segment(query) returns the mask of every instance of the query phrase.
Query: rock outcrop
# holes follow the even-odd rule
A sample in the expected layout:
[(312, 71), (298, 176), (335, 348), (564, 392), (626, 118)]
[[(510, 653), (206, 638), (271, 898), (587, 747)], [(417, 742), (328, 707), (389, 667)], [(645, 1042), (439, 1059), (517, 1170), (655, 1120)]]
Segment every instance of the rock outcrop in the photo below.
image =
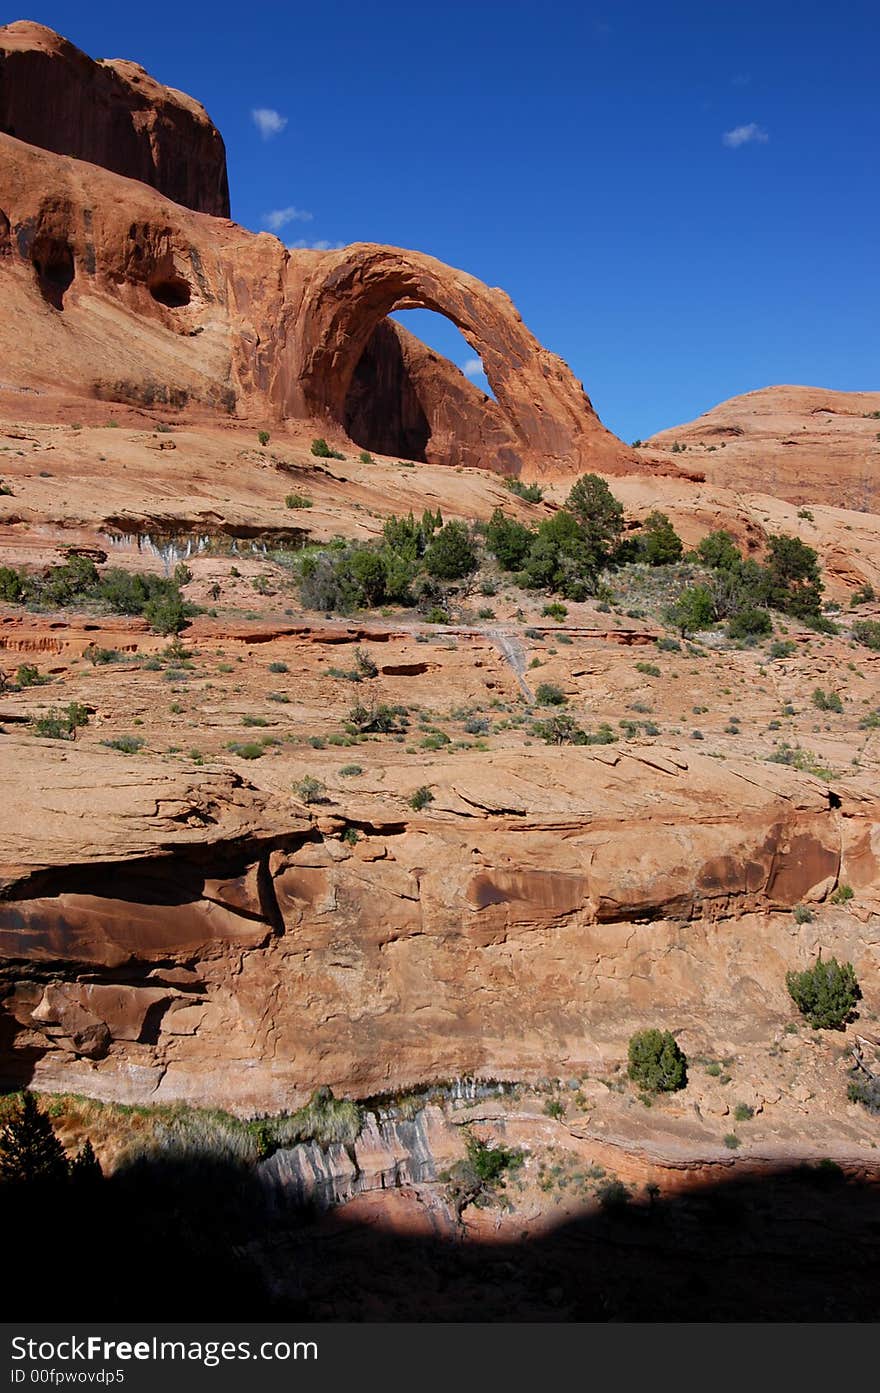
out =
[(729, 399), (689, 423), (656, 433), (639, 452), (647, 467), (656, 468), (662, 458), (668, 459), (674, 445), (676, 466), (701, 473), (714, 486), (761, 492), (802, 505), (814, 503), (864, 511), (877, 511), (880, 470), (880, 392), (842, 392), (803, 386), (772, 386)]
[(590, 460), (595, 469), (613, 469), (628, 452), (600, 423), (585, 392), (561, 359), (542, 348), (525, 326), (506, 293), (420, 253), (393, 248), (356, 244), (324, 255), (306, 279), (295, 315), (297, 377), (293, 392), (294, 413), (344, 423), (351, 380), (377, 325), (394, 309), (426, 308), (444, 315), (454, 323), (482, 361), (500, 413), (524, 457), (540, 475), (571, 474)]
[(181, 205), (227, 219), (230, 211), (225, 150), (222, 139), (202, 106), (188, 95), (163, 86), (136, 63), (123, 60), (95, 61), (52, 30), (33, 22), (19, 21), (0, 28), (0, 131), (29, 144), (88, 162), (149, 185)]
[[(227, 221), (221, 145), (202, 110), (125, 63), (93, 63), (47, 30), (14, 24), (0, 40), (0, 567), (0, 1085), (63, 1093), (52, 1112), (70, 1156), (89, 1135), (106, 1170), (189, 1141), (246, 1164), (271, 1206), (274, 1299), (300, 1282), (310, 1241), (326, 1291), (311, 1310), (321, 1318), (347, 1283), (325, 1253), (347, 1222), (498, 1242), (636, 1191), (657, 1234), (657, 1193), (741, 1167), (834, 1158), (855, 1174), (877, 1176), (870, 1114), (846, 1084), (872, 1069), (880, 960), (880, 652), (880, 524), (871, 507), (880, 396), (774, 388), (633, 451), (605, 431), (574, 375), (531, 336), (506, 294), (420, 253), (370, 245), (297, 252)], [(498, 567), (479, 541), (480, 569), (383, 608), (350, 613), (348, 589), (322, 585), (341, 541), (378, 541), (389, 518), (430, 510), (479, 530), (497, 508), (531, 527), (552, 516), (582, 469), (611, 475), (630, 530), (660, 508), (690, 547), (721, 526), (755, 559), (780, 532), (816, 547), (833, 621), (820, 632), (781, 614), (766, 642), (736, 642), (720, 627), (671, 639), (667, 605), (698, 568), (621, 566), (597, 592), (559, 603)], [(785, 974), (831, 956), (853, 964), (862, 992), (857, 1016), (835, 1033), (800, 1029)], [(625, 1073), (630, 1035), (649, 1026), (672, 1031), (688, 1059), (688, 1084), (672, 1097), (640, 1097)], [(387, 316), (418, 305), (448, 316), (485, 363), (494, 400)], [(463, 1203), (455, 1188), (475, 1140), (517, 1148), (501, 1208)], [(187, 608), (163, 618), (142, 601), (156, 576), (173, 577)], [(49, 569), (78, 555), (105, 569), (100, 589)], [(557, 1262), (535, 1270), (541, 1317), (556, 1309)], [(96, 1101), (228, 1109), (238, 1120), (171, 1109), (99, 1107)], [(503, 475), (542, 479), (543, 495), (507, 489)], [(309, 1239), (298, 1220), (302, 1206), (326, 1210)], [(431, 1260), (425, 1269), (452, 1290), (448, 1266)], [(707, 1273), (717, 1264), (717, 1232), (708, 1232)], [(288, 1204), (297, 1230), (278, 1242)], [(247, 1129), (240, 1117), (288, 1115)], [(473, 1301), (487, 1290), (481, 1257)], [(316, 434), (338, 450), (312, 453)]]

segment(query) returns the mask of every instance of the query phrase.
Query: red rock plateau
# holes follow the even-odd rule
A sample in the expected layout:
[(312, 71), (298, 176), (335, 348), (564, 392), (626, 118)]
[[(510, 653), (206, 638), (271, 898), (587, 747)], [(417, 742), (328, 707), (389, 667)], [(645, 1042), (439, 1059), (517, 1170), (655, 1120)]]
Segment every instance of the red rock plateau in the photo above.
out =
[[(39, 576), (77, 552), (128, 571), (161, 575), (183, 562), (183, 596), (201, 609), (176, 642), (102, 606), (0, 604), (0, 757), (7, 812), (0, 826), (0, 1043), (4, 1084), (61, 1093), (59, 1130), (72, 1147), (87, 1133), (111, 1168), (154, 1108), (222, 1108), (241, 1117), (293, 1113), (321, 1086), (342, 1098), (386, 1100), (352, 1145), (289, 1147), (264, 1164), (269, 1183), (339, 1208), (312, 1237), (318, 1246), (348, 1222), (508, 1242), (598, 1206), (597, 1174), (664, 1190), (831, 1157), (858, 1178), (877, 1179), (877, 1118), (846, 1095), (853, 1054), (877, 1049), (880, 1002), (880, 654), (857, 643), (852, 621), (880, 616), (865, 587), (880, 589), (880, 522), (872, 496), (880, 396), (779, 387), (737, 399), (634, 450), (607, 433), (568, 368), (533, 339), (505, 294), (419, 253), (359, 243), (334, 252), (295, 252), (227, 221), (222, 143), (199, 106), (125, 63), (96, 64), (38, 25), (0, 30), (0, 563)], [(497, 507), (526, 523), (550, 516), (584, 469), (607, 475), (633, 529), (655, 508), (667, 512), (688, 547), (722, 526), (756, 559), (773, 533), (795, 534), (817, 550), (838, 630), (824, 635), (778, 615), (772, 641), (737, 645), (716, 628), (680, 644), (663, 622), (674, 578), (640, 565), (611, 574), (607, 593), (553, 611), (483, 554), (479, 572), (443, 591), (448, 621), (396, 604), (351, 615), (305, 607), (296, 569), (304, 545), (378, 539), (389, 516), (440, 508), (444, 518), (485, 523)], [(473, 1134), (524, 1150), (509, 1209), (455, 1211), (439, 1178)], [(863, 991), (858, 1018), (841, 1032), (810, 1032), (788, 998), (785, 975), (821, 954), (853, 962)], [(626, 1079), (627, 1039), (645, 1025), (671, 1029), (690, 1059), (687, 1088), (646, 1105)], [(495, 401), (385, 316), (414, 305), (445, 313), (482, 357)], [(606, 744), (552, 747), (535, 733), (550, 698)], [(50, 738), (36, 721), (75, 702), (85, 716), (73, 739)], [(391, 730), (352, 733), (356, 703), (398, 711)], [(506, 488), (502, 473), (544, 480), (544, 500), (529, 503)], [(323, 434), (342, 458), (316, 458), (308, 445)]]

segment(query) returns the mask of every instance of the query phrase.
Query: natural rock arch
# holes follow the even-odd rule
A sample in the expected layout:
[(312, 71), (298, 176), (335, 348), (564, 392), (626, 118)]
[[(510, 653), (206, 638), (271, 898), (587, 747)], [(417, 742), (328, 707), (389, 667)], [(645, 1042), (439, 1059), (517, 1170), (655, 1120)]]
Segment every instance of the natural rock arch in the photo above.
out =
[(282, 407), (284, 415), (312, 417), (345, 428), (347, 398), (353, 375), (375, 327), (393, 310), (420, 308), (436, 311), (451, 320), (481, 359), (498, 406), (521, 451), (522, 459), (539, 470), (580, 463), (609, 445), (619, 455), (620, 445), (601, 425), (583, 388), (560, 358), (540, 346), (505, 293), (421, 253), (369, 244), (355, 244), (321, 257), (306, 278), (295, 319), (290, 396)]

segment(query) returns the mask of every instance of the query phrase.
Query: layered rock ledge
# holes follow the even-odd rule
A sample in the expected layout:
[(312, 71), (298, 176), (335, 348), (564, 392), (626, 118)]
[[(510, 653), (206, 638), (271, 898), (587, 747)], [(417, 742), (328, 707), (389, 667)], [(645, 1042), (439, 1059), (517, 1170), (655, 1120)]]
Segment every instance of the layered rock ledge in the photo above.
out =
[[(785, 970), (816, 953), (816, 925), (796, 925), (789, 912), (796, 903), (824, 900), (842, 876), (875, 885), (876, 805), (849, 792), (846, 805), (820, 781), (783, 767), (717, 760), (672, 748), (532, 750), (458, 759), (433, 770), (435, 801), (415, 814), (394, 786), (310, 808), (285, 791), (221, 768), (175, 767), (147, 755), (131, 760), (7, 735), (0, 750), (9, 804), (0, 842), (0, 951), (3, 959), (5, 1080), (136, 1101), (184, 1099), (252, 1112), (286, 1109), (324, 1083), (341, 1094), (368, 1096), (461, 1074), (522, 1080), (622, 1057), (629, 1029), (645, 1014), (700, 1036), (711, 1017), (716, 1035), (748, 1030), (756, 1012), (783, 1006)], [(848, 913), (839, 928), (839, 952), (865, 964), (877, 952), (871, 929)]]

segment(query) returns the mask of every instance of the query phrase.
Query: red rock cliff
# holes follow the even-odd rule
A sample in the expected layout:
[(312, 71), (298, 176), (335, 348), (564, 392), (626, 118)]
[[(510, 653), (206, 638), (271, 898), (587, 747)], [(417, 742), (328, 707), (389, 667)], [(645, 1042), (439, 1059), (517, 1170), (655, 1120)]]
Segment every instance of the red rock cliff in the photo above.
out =
[(0, 27), (0, 131), (58, 154), (72, 156), (152, 186), (172, 200), (198, 211), (228, 218), (230, 211), (224, 142), (202, 106), (186, 94), (164, 87), (137, 64), (121, 60), (95, 61), (53, 31), (27, 20)]

